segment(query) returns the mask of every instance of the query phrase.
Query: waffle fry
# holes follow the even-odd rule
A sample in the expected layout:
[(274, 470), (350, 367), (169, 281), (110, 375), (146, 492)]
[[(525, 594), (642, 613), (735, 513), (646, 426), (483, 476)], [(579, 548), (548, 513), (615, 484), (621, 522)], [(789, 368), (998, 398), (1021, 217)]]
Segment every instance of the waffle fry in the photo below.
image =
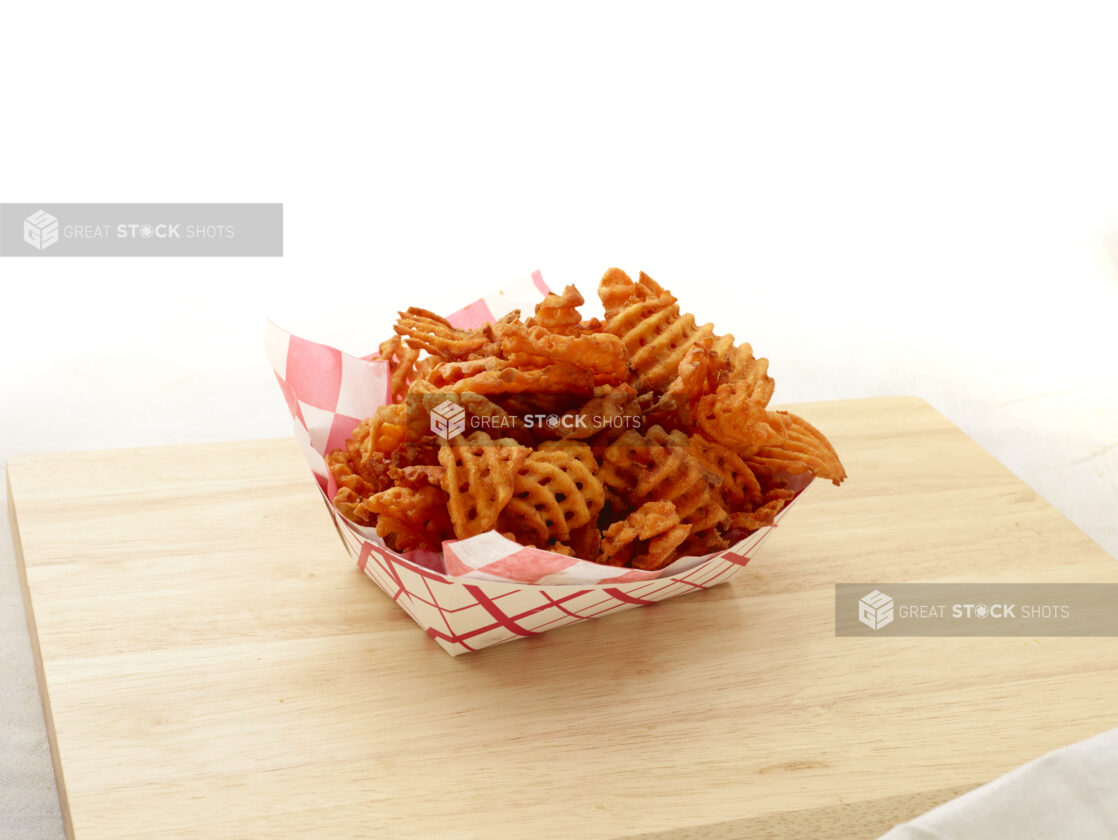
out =
[(761, 502), (762, 490), (757, 478), (745, 460), (731, 449), (708, 439), (699, 434), (690, 436), (688, 446), (690, 452), (707, 470), (718, 475), (720, 479), (717, 490), (723, 507), (728, 510), (733, 510), (747, 503), (753, 504)]
[(560, 295), (550, 293), (536, 306), (534, 317), (529, 325), (537, 324), (552, 333), (559, 335), (572, 335), (578, 333), (581, 327), (581, 317), (577, 309), (586, 302), (575, 286), (569, 284)]
[(846, 478), (846, 473), (833, 447), (823, 434), (804, 419), (788, 412), (768, 412), (769, 424), (780, 429), (778, 441), (762, 447), (752, 456), (752, 462), (795, 474), (810, 471), (818, 477), (825, 478), (838, 485)]
[(467, 392), (490, 395), (519, 394), (561, 394), (574, 393), (587, 394), (592, 393), (595, 385), (594, 376), (590, 371), (569, 364), (557, 363), (526, 370), (510, 366), (495, 370), (488, 370), (460, 380), (452, 384), (449, 389), (460, 393)]
[(830, 441), (805, 419), (768, 407), (775, 388), (767, 360), (681, 310), (676, 298), (643, 272), (635, 282), (621, 269), (609, 269), (598, 286), (605, 318), (584, 320), (578, 310), (586, 301), (573, 285), (545, 297), (525, 321), (517, 310), (477, 329), (461, 329), (428, 310), (412, 307), (402, 314), (378, 355), (389, 362), (391, 401), (359, 424), (345, 445), (325, 458), (336, 486), (335, 507), (351, 521), (374, 527), (388, 546), (398, 551), (440, 550), (443, 539), (464, 539), (494, 530), (522, 544), (604, 564), (659, 571), (681, 556), (700, 556), (723, 550), (746, 533), (767, 527), (795, 495), (786, 478), (807, 472), (840, 484), (846, 473)]
[(677, 508), (669, 501), (655, 501), (646, 503), (628, 515), (624, 520), (614, 523), (603, 533), (601, 542), (602, 562), (611, 565), (630, 565), (636, 568), (656, 570), (668, 565), (674, 557), (674, 550), (687, 538), (692, 526), (681, 522)]
[(506, 520), (521, 520), (525, 526), (514, 531), (521, 534), (526, 529), (534, 538), (533, 545), (545, 545), (548, 540), (567, 541), (572, 530), (595, 521), (604, 504), (604, 491), (597, 475), (598, 465), (589, 446), (575, 441), (550, 441), (542, 444), (528, 456), (516, 477), (513, 496), (501, 515)]
[(681, 313), (676, 299), (642, 271), (636, 284), (622, 272), (612, 268), (603, 278), (600, 292), (607, 317), (603, 328), (620, 337), (630, 353), (630, 364), (637, 375), (640, 390), (663, 390), (677, 374), (681, 362), (692, 346), (710, 338), (715, 353), (725, 353), (733, 346), (732, 337), (715, 338), (712, 324), (697, 326), (693, 315)]
[(730, 527), (746, 532), (751, 532), (772, 524), (776, 516), (780, 511), (795, 495), (793, 491), (785, 489), (776, 489), (766, 494), (764, 500), (753, 511), (744, 511), (733, 514), (730, 518)]
[(408, 391), (408, 387), (417, 377), (416, 365), (420, 355), (420, 350), (403, 344), (399, 335), (394, 335), (379, 345), (378, 354), (379, 358), (389, 362), (390, 376), (390, 391), (392, 398), (392, 402), (401, 402)]
[(498, 516), (512, 498), (516, 474), (531, 451), (510, 439), (493, 440), (486, 432), (477, 431), (467, 438), (458, 436), (439, 449), (439, 461), (446, 471), (442, 478), (442, 485), (448, 496), (447, 506), (456, 538), (462, 539), (488, 531), (496, 524)]
[(446, 359), (457, 359), (481, 348), (492, 336), (492, 330), (488, 336), (482, 331), (466, 331), (455, 328), (443, 318), (427, 310), (413, 307), (402, 313), (395, 327), (396, 333), (403, 338), (407, 345)]
[(447, 496), (441, 488), (429, 484), (417, 489), (401, 486), (396, 486), (371, 496), (362, 504), (364, 510), (376, 517), (376, 531), (393, 550), (402, 552), (420, 549), (439, 549), (443, 540), (451, 535), (450, 521), (447, 507)]
[(529, 328), (518, 324), (504, 331), (502, 339), (502, 350), (513, 364), (547, 364), (554, 363), (567, 364), (592, 372), (607, 382), (615, 384), (624, 381), (628, 374), (629, 353), (620, 339), (608, 333), (569, 335), (550, 332), (541, 326)]

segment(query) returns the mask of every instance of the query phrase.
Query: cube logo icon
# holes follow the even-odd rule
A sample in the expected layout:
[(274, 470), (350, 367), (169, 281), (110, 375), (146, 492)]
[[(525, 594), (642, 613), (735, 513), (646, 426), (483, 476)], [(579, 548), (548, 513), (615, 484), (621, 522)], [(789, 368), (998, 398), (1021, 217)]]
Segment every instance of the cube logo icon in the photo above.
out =
[(447, 399), (431, 411), (430, 418), (430, 428), (432, 432), (443, 439), (448, 440), (463, 433), (466, 427), (465, 408)]
[(894, 600), (877, 589), (861, 598), (858, 604), (858, 617), (860, 622), (874, 630), (879, 629), (891, 623), (894, 619)]
[(25, 242), (39, 250), (43, 250), (57, 242), (59, 238), (58, 227), (58, 219), (45, 211), (39, 210), (24, 220), (23, 237)]

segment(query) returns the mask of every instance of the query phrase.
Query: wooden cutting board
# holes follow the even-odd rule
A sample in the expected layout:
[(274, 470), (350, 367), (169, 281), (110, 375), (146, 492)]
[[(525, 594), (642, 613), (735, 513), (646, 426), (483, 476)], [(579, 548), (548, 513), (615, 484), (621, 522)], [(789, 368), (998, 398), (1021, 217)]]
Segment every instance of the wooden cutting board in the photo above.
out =
[(10, 503), (67, 829), (77, 838), (563, 838), (868, 838), (1033, 758), (1118, 724), (1118, 638), (835, 638), (833, 584), (868, 581), (1118, 581), (1118, 563), (922, 400), (894, 398), (803, 405), (795, 409), (831, 435), (852, 476), (840, 490), (817, 481), (745, 571), (726, 586), (456, 658), (449, 657), (359, 571), (345, 553), (293, 440), (276, 440), (17, 458), (8, 464)]

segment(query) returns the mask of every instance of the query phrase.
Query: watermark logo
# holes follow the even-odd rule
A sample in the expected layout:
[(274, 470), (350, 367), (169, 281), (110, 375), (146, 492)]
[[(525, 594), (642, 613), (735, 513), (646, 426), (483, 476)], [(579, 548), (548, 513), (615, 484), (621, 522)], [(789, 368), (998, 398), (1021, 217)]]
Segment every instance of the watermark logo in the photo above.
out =
[(0, 257), (48, 258), (79, 257), (167, 257), (282, 256), (282, 205), (259, 203), (34, 203), (0, 203)]
[(430, 411), (430, 429), (436, 435), (446, 440), (459, 436), (465, 431), (466, 425), (465, 408), (447, 399)]
[(879, 590), (874, 590), (861, 598), (858, 603), (858, 618), (861, 623), (875, 630), (882, 628), (894, 621), (894, 599)]
[(59, 241), (59, 223), (56, 217), (40, 209), (26, 218), (23, 225), (23, 239), (26, 243), (39, 250), (44, 250)]
[(1118, 636), (1118, 583), (1014, 583), (932, 582), (910, 583), (888, 582), (835, 583), (835, 628), (837, 636), (974, 636), (1021, 636), (1031, 638), (1045, 636)]

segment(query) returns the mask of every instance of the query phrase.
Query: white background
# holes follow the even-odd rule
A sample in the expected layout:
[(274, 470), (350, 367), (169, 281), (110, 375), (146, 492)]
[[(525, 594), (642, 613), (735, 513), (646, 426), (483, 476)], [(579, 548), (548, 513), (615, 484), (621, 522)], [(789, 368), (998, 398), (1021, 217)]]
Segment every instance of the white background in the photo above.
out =
[(1118, 54), (1114, 5), (932, 4), (585, 5), (303, 6), (195, 2), (190, 4), (8, 4), (0, 31), (0, 66), (6, 79), (0, 152), (0, 200), (12, 202), (277, 201), (285, 205), (285, 257), (270, 259), (0, 259), (0, 458), (41, 451), (287, 435), (291, 424), (262, 352), (264, 316), (301, 335), (364, 354), (387, 335), (394, 311), (411, 303), (446, 312), (538, 267), (553, 289), (575, 281), (589, 297), (604, 268), (644, 269), (678, 295), (686, 308), (771, 358), (779, 402), (909, 393), (927, 398), (1109, 550), (1118, 556), (1118, 337)]

